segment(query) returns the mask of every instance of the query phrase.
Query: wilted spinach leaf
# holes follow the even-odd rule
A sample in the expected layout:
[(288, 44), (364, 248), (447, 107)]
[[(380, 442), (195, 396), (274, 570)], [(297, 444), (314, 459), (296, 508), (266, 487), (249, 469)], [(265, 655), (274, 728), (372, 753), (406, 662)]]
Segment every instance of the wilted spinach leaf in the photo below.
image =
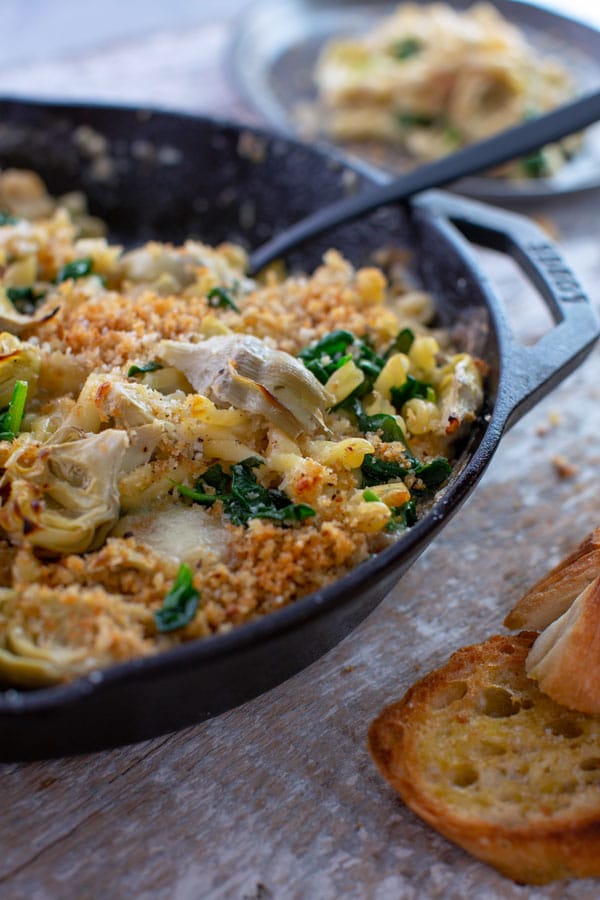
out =
[(262, 459), (251, 457), (231, 466), (231, 476), (224, 472), (219, 463), (211, 467), (198, 478), (194, 489), (175, 483), (178, 492), (199, 504), (210, 506), (217, 500), (222, 501), (224, 511), (234, 525), (247, 525), (251, 518), (269, 519), (282, 524), (289, 522), (300, 522), (315, 515), (315, 511), (307, 504), (294, 504), (283, 491), (264, 488), (257, 480), (252, 470), (262, 464)]
[(160, 370), (164, 367), (156, 361), (151, 361), (141, 365), (131, 365), (127, 373), (128, 377), (132, 377), (140, 374), (144, 374)]
[(386, 527), (386, 531), (391, 532), (395, 532), (403, 530), (415, 524), (417, 520), (417, 515), (415, 503), (412, 499), (401, 506), (392, 510), (392, 517)]
[(407, 37), (394, 43), (391, 48), (392, 55), (399, 61), (404, 61), (418, 54), (422, 49), (422, 43), (415, 37)]
[(222, 287), (213, 287), (208, 293), (207, 297), (209, 305), (213, 308), (230, 308), (239, 314), (240, 311), (229, 291)]
[(19, 433), (24, 413), (28, 390), (28, 384), (26, 381), (16, 380), (13, 392), (8, 408), (0, 414), (0, 440), (8, 441), (12, 441)]
[(389, 461), (378, 459), (374, 454), (365, 454), (361, 468), (363, 486), (370, 486), (382, 484), (392, 481), (396, 481), (401, 480), (410, 473), (411, 468), (394, 461)]
[(13, 286), (6, 288), (6, 294), (8, 298), (18, 311), (24, 314), (31, 314), (34, 310), (37, 304), (45, 298), (45, 291), (36, 292), (32, 286), (22, 287)]
[(200, 595), (193, 585), (193, 572), (187, 564), (181, 563), (176, 578), (171, 589), (164, 598), (162, 607), (154, 613), (155, 622), (159, 632), (166, 633), (184, 627), (192, 620), (196, 612)]
[(435, 391), (431, 385), (415, 378), (408, 373), (405, 381), (400, 387), (392, 387), (390, 391), (391, 396), (391, 400), (396, 409), (400, 410), (404, 403), (413, 398), (417, 398), (426, 399), (435, 402)]
[(75, 280), (88, 275), (92, 272), (93, 265), (93, 261), (92, 257), (84, 257), (72, 261), (62, 266), (57, 275), (55, 281), (57, 285), (69, 279)]
[(364, 433), (379, 433), (385, 442), (390, 442), (399, 441), (405, 443), (405, 439), (401, 429), (393, 415), (383, 413), (372, 415), (368, 415), (365, 411), (359, 399), (355, 398), (351, 398), (343, 408), (352, 412), (355, 416), (358, 429)]
[(409, 328), (403, 328), (398, 334), (384, 355), (386, 359), (394, 353), (408, 353), (414, 341), (415, 337), (414, 332)]
[(420, 478), (428, 489), (437, 488), (446, 481), (452, 472), (452, 468), (446, 458), (440, 456), (428, 463), (420, 463), (413, 469), (413, 473)]

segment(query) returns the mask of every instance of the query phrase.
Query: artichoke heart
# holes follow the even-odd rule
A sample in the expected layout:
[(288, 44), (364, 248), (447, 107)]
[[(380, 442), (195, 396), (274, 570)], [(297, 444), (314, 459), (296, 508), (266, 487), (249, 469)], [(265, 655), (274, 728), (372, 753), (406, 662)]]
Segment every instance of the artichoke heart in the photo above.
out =
[(40, 354), (38, 348), (31, 344), (23, 342), (13, 335), (3, 331), (0, 335), (0, 408), (5, 407), (9, 404), (14, 390), (16, 381), (20, 380), (28, 382), (28, 396), (32, 397), (36, 390), (40, 368)]
[(2, 590), (0, 594), (0, 682), (5, 680), (22, 687), (38, 687), (57, 683), (128, 657), (145, 653), (148, 645), (144, 637), (152, 620), (152, 613), (144, 604), (115, 594), (109, 594), (96, 587), (64, 586), (56, 588), (37, 583), (21, 586), (20, 591)]
[(323, 411), (332, 404), (333, 398), (303, 364), (287, 353), (272, 349), (254, 336), (234, 334), (213, 337), (197, 344), (163, 340), (158, 347), (158, 354), (161, 359), (183, 372), (198, 393), (213, 396), (216, 400), (247, 412), (261, 414), (287, 434), (297, 438), (303, 432), (310, 434), (328, 432), (323, 419)]
[(143, 385), (124, 382), (118, 376), (108, 375), (100, 380), (100, 385), (96, 393), (95, 402), (102, 415), (113, 419), (121, 426), (128, 429), (155, 423), (155, 410), (152, 405), (153, 393), (151, 389)]
[(162, 397), (143, 385), (126, 383), (120, 375), (91, 373), (86, 380), (76, 402), (51, 440), (53, 444), (68, 440), (75, 432), (86, 433), (98, 433), (104, 423), (113, 420), (116, 425), (127, 430), (136, 429), (156, 423), (158, 409), (156, 408)]
[(186, 258), (174, 248), (150, 241), (146, 246), (135, 249), (123, 255), (120, 261), (120, 270), (123, 277), (135, 283), (156, 283), (166, 276), (172, 280), (172, 287), (179, 290), (193, 281), (194, 277), (193, 269)]
[(0, 328), (15, 334), (19, 334), (27, 329), (30, 329), (47, 321), (56, 314), (58, 308), (54, 308), (41, 313), (30, 314), (25, 314), (19, 313), (13, 304), (8, 298), (4, 290), (0, 290)]
[(124, 456), (120, 469), (121, 476), (148, 462), (152, 455), (165, 431), (164, 423), (155, 422), (128, 430), (129, 446)]
[(126, 432), (108, 429), (99, 434), (56, 445), (28, 446), (16, 450), (6, 462), (6, 470), (0, 485), (8, 494), (0, 512), (0, 525), (12, 540), (20, 541), (24, 538), (34, 545), (55, 553), (80, 553), (100, 544), (117, 519), (119, 512), (118, 478), (129, 442)]

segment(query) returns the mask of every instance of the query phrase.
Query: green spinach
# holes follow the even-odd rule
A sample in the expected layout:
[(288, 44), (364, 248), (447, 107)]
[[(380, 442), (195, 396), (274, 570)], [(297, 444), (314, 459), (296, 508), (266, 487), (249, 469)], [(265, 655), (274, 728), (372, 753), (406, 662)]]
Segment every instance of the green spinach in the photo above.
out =
[(193, 619), (197, 609), (200, 594), (193, 585), (193, 572), (187, 564), (181, 563), (177, 575), (172, 587), (164, 598), (162, 607), (153, 614), (158, 631), (164, 633), (173, 631), (185, 626)]
[(435, 403), (436, 399), (435, 391), (431, 385), (415, 378), (408, 373), (405, 382), (399, 387), (392, 387), (390, 391), (392, 403), (399, 411), (408, 400), (414, 398), (425, 399)]
[(151, 361), (141, 365), (131, 365), (127, 373), (128, 377), (133, 377), (140, 374), (144, 374), (160, 370), (164, 367), (156, 361)]
[(22, 287), (13, 286), (5, 288), (7, 297), (19, 312), (26, 314), (31, 314), (35, 308), (45, 297), (45, 291), (35, 291), (32, 286)]
[(548, 174), (548, 167), (547, 158), (543, 149), (538, 149), (523, 158), (521, 162), (522, 168), (524, 172), (528, 177), (535, 178), (543, 177)]
[(383, 413), (372, 415), (368, 415), (359, 399), (352, 396), (339, 406), (345, 410), (353, 413), (356, 419), (358, 429), (364, 433), (379, 433), (385, 442), (392, 442), (399, 441), (405, 444), (405, 438), (399, 425), (394, 416)]
[(410, 500), (401, 506), (397, 507), (392, 510), (392, 517), (388, 523), (385, 530), (392, 533), (405, 530), (415, 524), (417, 520), (416, 506), (414, 501)]
[(398, 334), (386, 352), (385, 357), (387, 360), (393, 353), (401, 353), (408, 354), (415, 338), (414, 332), (409, 328), (403, 328)]
[(338, 330), (330, 333), (316, 343), (302, 350), (298, 355), (304, 364), (323, 385), (334, 372), (353, 358), (352, 354), (347, 351), (354, 344), (355, 338), (351, 332)]
[(208, 293), (207, 297), (209, 305), (213, 308), (230, 308), (239, 314), (240, 311), (229, 291), (222, 287), (213, 287)]
[(8, 407), (0, 415), (0, 440), (8, 441), (12, 441), (19, 433), (24, 413), (28, 390), (28, 384), (26, 381), (16, 380), (12, 396)]
[(257, 480), (253, 469), (263, 464), (262, 460), (256, 457), (251, 457), (231, 466), (231, 475), (225, 473), (219, 463), (214, 465), (197, 478), (194, 489), (175, 483), (177, 490), (184, 496), (201, 505), (210, 506), (219, 499), (222, 503), (224, 511), (234, 525), (246, 526), (251, 518), (269, 519), (282, 524), (301, 522), (316, 514), (313, 508), (305, 504), (294, 504), (282, 490), (264, 488)]
[(62, 266), (57, 275), (55, 281), (56, 285), (70, 279), (76, 280), (91, 274), (93, 267), (93, 261), (92, 257), (84, 257), (72, 261)]
[(400, 61), (404, 61), (411, 58), (420, 53), (423, 47), (422, 43), (416, 37), (407, 37), (395, 42), (391, 47), (391, 51), (394, 58)]
[(386, 483), (388, 482), (401, 480), (411, 472), (411, 464), (416, 461), (409, 457), (409, 466), (393, 461), (388, 461), (377, 458), (374, 454), (365, 454), (361, 468), (363, 486), (367, 487)]
[(413, 472), (424, 484), (427, 489), (434, 489), (442, 485), (448, 478), (452, 471), (452, 467), (446, 458), (440, 456), (427, 463), (419, 463), (413, 468)]
[(399, 112), (396, 116), (396, 120), (399, 126), (404, 129), (416, 127), (427, 128), (432, 127), (435, 123), (435, 118), (431, 116), (424, 114), (404, 112)]

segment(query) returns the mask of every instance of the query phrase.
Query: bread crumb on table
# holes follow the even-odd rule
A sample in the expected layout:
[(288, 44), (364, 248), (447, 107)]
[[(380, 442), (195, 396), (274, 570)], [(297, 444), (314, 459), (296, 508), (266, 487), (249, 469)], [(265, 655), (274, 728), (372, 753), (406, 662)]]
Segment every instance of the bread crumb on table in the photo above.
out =
[(568, 461), (566, 457), (561, 454), (555, 454), (552, 458), (552, 462), (558, 476), (562, 479), (570, 479), (575, 477), (579, 473), (579, 468), (574, 464)]

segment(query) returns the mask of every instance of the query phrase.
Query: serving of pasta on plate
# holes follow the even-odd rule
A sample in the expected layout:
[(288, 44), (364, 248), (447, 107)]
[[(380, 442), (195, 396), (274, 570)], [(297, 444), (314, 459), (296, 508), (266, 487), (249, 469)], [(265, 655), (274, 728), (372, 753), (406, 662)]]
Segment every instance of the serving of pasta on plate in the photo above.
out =
[(245, 275), (245, 251), (231, 243), (214, 247), (189, 239), (181, 247), (153, 242), (126, 252), (100, 235), (102, 225), (88, 215), (80, 194), (54, 200), (34, 172), (7, 169), (0, 178), (0, 682), (30, 688), (64, 681), (120, 661), (156, 653), (184, 641), (208, 637), (274, 611), (335, 580), (409, 530), (450, 477), (456, 446), (482, 410), (485, 363), (453, 348), (449, 334), (428, 325), (434, 318), (433, 298), (410, 285), (401, 252), (382, 252), (378, 264), (357, 269), (333, 249), (312, 274), (289, 275), (276, 265), (255, 280)]
[[(400, 148), (418, 162), (435, 159), (551, 110), (569, 100), (576, 91), (573, 78), (560, 62), (535, 50), (522, 31), (504, 17), (491, 4), (479, 3), (463, 11), (442, 3), (425, 4), (403, 3), (366, 33), (354, 38), (334, 38), (326, 43), (316, 64), (315, 79), (319, 96), (319, 115), (322, 128), (331, 139), (342, 143), (372, 141)], [(515, 179), (548, 177), (554, 175), (577, 150), (582, 140), (574, 135), (499, 169), (496, 174)]]

